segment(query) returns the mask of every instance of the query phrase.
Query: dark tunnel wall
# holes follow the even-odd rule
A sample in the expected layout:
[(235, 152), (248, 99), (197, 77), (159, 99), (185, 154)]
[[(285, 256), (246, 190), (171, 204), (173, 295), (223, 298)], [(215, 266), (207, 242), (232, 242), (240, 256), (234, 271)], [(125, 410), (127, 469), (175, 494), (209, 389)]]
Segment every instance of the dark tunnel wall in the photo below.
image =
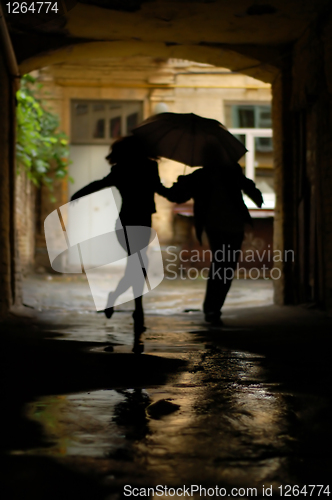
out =
[(296, 133), (293, 150), (294, 165), (296, 169), (294, 199), (296, 227), (294, 244), (299, 256), (294, 270), (298, 283), (296, 300), (300, 302), (308, 301), (308, 295), (316, 301), (322, 303), (330, 309), (332, 309), (332, 144), (332, 10), (319, 17), (311, 27), (295, 45), (293, 55), (293, 79), (291, 104), (294, 117), (293, 120)]
[(0, 179), (0, 232), (1, 236), (0, 253), (0, 317), (5, 316), (16, 301), (19, 286), (20, 278), (15, 271), (18, 263), (15, 256), (16, 252), (14, 222), (14, 187), (15, 175), (14, 152), (15, 111), (14, 94), (14, 87), (13, 80), (9, 73), (9, 69), (5, 62), (5, 51), (3, 46), (0, 47), (0, 108), (1, 112), (0, 127), (0, 154), (1, 158)]
[(275, 301), (280, 304), (314, 303), (325, 307), (330, 310), (332, 306), (332, 118), (332, 12), (325, 12), (310, 27), (288, 52), (284, 59), (283, 69), (273, 85), (274, 144), (275, 158), (275, 180), (277, 199), (274, 236), (275, 246), (281, 250), (294, 249), (295, 258), (293, 262), (285, 262), (277, 265), (283, 269), (283, 279), (276, 283)]

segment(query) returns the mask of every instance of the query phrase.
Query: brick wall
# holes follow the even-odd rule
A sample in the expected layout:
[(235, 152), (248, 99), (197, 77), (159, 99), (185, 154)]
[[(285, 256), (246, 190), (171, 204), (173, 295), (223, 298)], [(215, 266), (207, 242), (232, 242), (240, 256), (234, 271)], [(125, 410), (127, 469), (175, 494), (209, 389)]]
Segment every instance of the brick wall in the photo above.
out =
[(15, 212), (17, 235), (17, 242), (22, 274), (25, 275), (33, 269), (35, 248), (35, 207), (36, 189), (32, 183), (28, 178), (24, 170), (21, 170), (20, 174), (16, 175)]
[[(47, 216), (56, 209), (68, 201), (63, 199), (63, 181), (54, 180), (53, 185), (53, 192), (51, 193), (47, 187), (43, 186), (36, 191), (35, 216), (35, 244), (34, 265), (34, 269), (38, 272), (53, 272), (48, 255), (46, 244), (44, 229), (44, 222)], [(52, 201), (53, 196), (56, 201)], [(53, 176), (51, 172), (49, 176)]]

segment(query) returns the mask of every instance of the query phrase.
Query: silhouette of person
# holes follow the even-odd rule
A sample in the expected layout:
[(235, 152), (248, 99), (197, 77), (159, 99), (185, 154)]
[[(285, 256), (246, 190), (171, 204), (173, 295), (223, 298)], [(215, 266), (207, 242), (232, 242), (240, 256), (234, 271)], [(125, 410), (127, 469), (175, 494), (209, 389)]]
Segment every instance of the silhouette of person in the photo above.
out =
[[(138, 274), (132, 259), (128, 258), (125, 273), (114, 291), (109, 293), (107, 305), (104, 312), (107, 318), (111, 318), (114, 311), (113, 306), (117, 297), (132, 286), (135, 298), (135, 310), (133, 314), (134, 324), (134, 352), (142, 352), (143, 346), (140, 340), (141, 334), (145, 331), (142, 295), (147, 275), (144, 262), (147, 262), (146, 249), (149, 243), (152, 213), (156, 212), (154, 197), (156, 192), (166, 197), (167, 189), (161, 183), (159, 176), (157, 162), (148, 157), (142, 142), (136, 136), (126, 136), (115, 141), (111, 147), (111, 151), (106, 158), (112, 167), (110, 173), (102, 179), (94, 181), (78, 191), (71, 197), (71, 201), (108, 187), (115, 186), (119, 191), (122, 198), (122, 203), (118, 219), (116, 223), (116, 233), (118, 241), (129, 255), (136, 253), (140, 261), (142, 272)], [(134, 238), (128, 238), (126, 226), (144, 226), (142, 230), (134, 232)]]
[(242, 197), (242, 191), (250, 197), (258, 207), (262, 207), (263, 199), (262, 194), (253, 181), (245, 177), (239, 164), (226, 164), (222, 162), (217, 150), (212, 146), (207, 146), (204, 150), (204, 163), (203, 167), (186, 176), (179, 176), (177, 182), (167, 191), (167, 200), (182, 204), (192, 198), (194, 199), (194, 216), (196, 235), (201, 244), (202, 231), (205, 230), (212, 253), (212, 258), (203, 306), (206, 321), (214, 325), (222, 325), (221, 316), (221, 310), (232, 282), (244, 235), (244, 228), (246, 223), (252, 224), (251, 217)]

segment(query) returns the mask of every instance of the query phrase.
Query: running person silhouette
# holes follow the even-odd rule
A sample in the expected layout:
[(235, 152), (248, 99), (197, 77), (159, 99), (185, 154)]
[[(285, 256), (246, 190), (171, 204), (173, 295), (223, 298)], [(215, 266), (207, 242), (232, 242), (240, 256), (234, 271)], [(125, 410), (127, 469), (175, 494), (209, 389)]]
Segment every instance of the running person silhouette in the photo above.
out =
[(160, 181), (157, 162), (149, 158), (141, 141), (136, 136), (127, 136), (117, 140), (112, 144), (110, 153), (106, 158), (112, 167), (110, 173), (102, 179), (92, 182), (78, 191), (71, 197), (71, 201), (108, 187), (115, 186), (119, 191), (122, 198), (122, 203), (116, 227), (117, 238), (122, 247), (130, 254), (137, 253), (139, 257), (143, 273), (142, 279), (133, 279), (131, 259), (127, 259), (127, 267), (124, 275), (118, 284), (115, 290), (109, 293), (105, 314), (107, 318), (111, 318), (114, 311), (113, 306), (117, 297), (123, 293), (132, 286), (135, 298), (135, 310), (133, 314), (134, 324), (134, 352), (142, 352), (141, 334), (145, 331), (142, 295), (146, 277), (146, 272), (140, 251), (148, 246), (150, 237), (150, 231), (144, 229), (135, 241), (128, 241), (126, 226), (143, 226), (151, 229), (152, 214), (156, 212), (154, 194), (157, 193), (165, 197), (168, 190)]

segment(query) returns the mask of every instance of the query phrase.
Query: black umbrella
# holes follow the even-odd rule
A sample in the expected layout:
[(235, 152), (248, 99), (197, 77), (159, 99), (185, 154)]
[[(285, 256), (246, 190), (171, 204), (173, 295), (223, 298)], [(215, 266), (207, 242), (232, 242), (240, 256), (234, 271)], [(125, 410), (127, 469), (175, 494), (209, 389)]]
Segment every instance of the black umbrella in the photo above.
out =
[(156, 157), (160, 156), (180, 162), (190, 166), (202, 166), (206, 162), (207, 156), (211, 157), (211, 150), (219, 163), (228, 164), (236, 163), (247, 151), (244, 145), (225, 128), (221, 123), (216, 120), (201, 117), (192, 113), (187, 114), (175, 113), (163, 113), (152, 116), (144, 121), (131, 132), (146, 142), (149, 154)]

